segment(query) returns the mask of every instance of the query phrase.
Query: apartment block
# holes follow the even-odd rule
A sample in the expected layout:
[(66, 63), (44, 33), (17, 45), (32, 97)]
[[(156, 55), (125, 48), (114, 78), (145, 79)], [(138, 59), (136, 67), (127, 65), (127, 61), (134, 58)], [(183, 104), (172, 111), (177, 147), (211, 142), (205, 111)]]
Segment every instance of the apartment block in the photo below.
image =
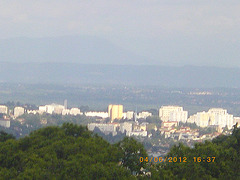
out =
[(114, 105), (110, 104), (108, 107), (108, 116), (109, 116), (111, 121), (116, 120), (114, 119), (118, 119), (118, 120), (123, 118), (123, 105)]
[(159, 110), (159, 116), (162, 121), (171, 121), (186, 122), (188, 116), (188, 112), (187, 111), (183, 111), (183, 107), (177, 106), (162, 106)]

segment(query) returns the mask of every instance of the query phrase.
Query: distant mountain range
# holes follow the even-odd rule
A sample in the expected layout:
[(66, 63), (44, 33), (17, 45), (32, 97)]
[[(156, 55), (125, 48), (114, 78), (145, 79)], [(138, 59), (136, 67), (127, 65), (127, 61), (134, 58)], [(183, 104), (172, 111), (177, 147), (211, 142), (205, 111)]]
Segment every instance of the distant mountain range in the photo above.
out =
[[(152, 62), (151, 59), (146, 60), (145, 58), (135, 54), (112, 43), (104, 39), (94, 37), (64, 36), (66, 37), (42, 38), (17, 38), (0, 40), (0, 82), (27, 83), (46, 83), (69, 84), (100, 84), (123, 85), (154, 85), (162, 87), (240, 87), (240, 69), (234, 68), (196, 67), (198, 66), (170, 67), (147, 65), (140, 65), (148, 62)], [(127, 64), (140, 64), (138, 65), (125, 65)]]
[(0, 40), (0, 62), (66, 62), (86, 64), (133, 64), (137, 62), (140, 64), (147, 61), (141, 57), (128, 50), (122, 48), (112, 43), (107, 40), (101, 38), (88, 36), (65, 36), (63, 37), (41, 38), (16, 38), (10, 39)]
[(0, 62), (0, 82), (15, 83), (38, 83), (45, 84), (43, 83), (58, 84), (98, 84), (121, 85), (140, 85), (145, 86), (152, 85), (162, 87), (181, 87), (206, 88), (219, 87), (240, 88), (240, 68), (228, 68), (206, 67), (189, 66), (179, 67), (150, 66), (138, 65), (101, 65), (69, 63), (6, 63)]

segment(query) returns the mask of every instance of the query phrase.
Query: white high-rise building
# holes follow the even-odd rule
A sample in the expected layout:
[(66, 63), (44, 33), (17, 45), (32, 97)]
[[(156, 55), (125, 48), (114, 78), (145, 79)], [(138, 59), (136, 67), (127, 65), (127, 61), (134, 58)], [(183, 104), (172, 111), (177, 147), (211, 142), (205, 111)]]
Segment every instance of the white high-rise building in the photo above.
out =
[(4, 105), (0, 105), (0, 113), (5, 114), (9, 113), (8, 112), (8, 107)]
[(183, 107), (177, 106), (162, 106), (159, 110), (159, 116), (162, 121), (171, 121), (186, 122), (188, 114), (188, 112), (187, 111), (183, 111)]
[(182, 122), (186, 123), (188, 116), (188, 112), (186, 111), (171, 111), (169, 117), (169, 121), (173, 121)]
[(231, 129), (234, 124), (233, 117), (233, 115), (229, 114), (228, 114), (226, 109), (218, 108), (211, 108), (213, 109), (209, 109), (208, 113), (212, 115), (211, 122), (212, 125), (218, 125), (223, 128), (223, 127), (227, 126), (229, 130), (230, 129)]
[(220, 127), (221, 128), (223, 128), (227, 126), (228, 129), (231, 129), (234, 124), (234, 122), (233, 115), (229, 114), (228, 114), (226, 109), (218, 108), (212, 108), (211, 110), (210, 108), (208, 112), (199, 112), (191, 117), (186, 121), (190, 123), (195, 123), (193, 122), (197, 123), (195, 124), (201, 127), (206, 127), (212, 125), (216, 125)]

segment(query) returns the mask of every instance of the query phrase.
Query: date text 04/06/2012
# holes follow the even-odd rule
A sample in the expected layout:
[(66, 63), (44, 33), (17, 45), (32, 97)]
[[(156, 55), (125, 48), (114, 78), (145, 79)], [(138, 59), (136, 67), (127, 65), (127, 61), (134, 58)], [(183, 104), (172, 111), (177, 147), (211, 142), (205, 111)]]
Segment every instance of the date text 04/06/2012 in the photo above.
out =
[(174, 162), (172, 163), (179, 162), (189, 162), (189, 160), (192, 160), (194, 162), (206, 162), (210, 163), (211, 162), (215, 162), (215, 157), (195, 157), (191, 158), (183, 157), (164, 157), (166, 158), (162, 157), (140, 157), (140, 162), (153, 162), (157, 163), (164, 162), (170, 162), (168, 163)]

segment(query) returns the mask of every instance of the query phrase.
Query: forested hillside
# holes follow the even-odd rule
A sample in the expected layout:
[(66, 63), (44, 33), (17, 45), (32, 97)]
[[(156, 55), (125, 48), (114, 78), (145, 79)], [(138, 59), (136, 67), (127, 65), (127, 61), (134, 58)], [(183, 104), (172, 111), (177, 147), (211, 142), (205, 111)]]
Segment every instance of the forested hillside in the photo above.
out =
[(84, 127), (71, 124), (65, 124), (60, 127), (48, 127), (35, 131), (28, 136), (18, 140), (4, 133), (1, 133), (2, 141), (0, 144), (0, 179), (13, 179), (17, 178), (22, 179), (97, 179), (103, 178), (108, 179), (121, 179), (133, 177), (131, 172), (138, 173), (144, 164), (139, 162), (139, 156), (146, 156), (146, 153), (142, 146), (135, 140), (127, 138), (115, 145), (111, 145), (100, 137), (93, 134)]

